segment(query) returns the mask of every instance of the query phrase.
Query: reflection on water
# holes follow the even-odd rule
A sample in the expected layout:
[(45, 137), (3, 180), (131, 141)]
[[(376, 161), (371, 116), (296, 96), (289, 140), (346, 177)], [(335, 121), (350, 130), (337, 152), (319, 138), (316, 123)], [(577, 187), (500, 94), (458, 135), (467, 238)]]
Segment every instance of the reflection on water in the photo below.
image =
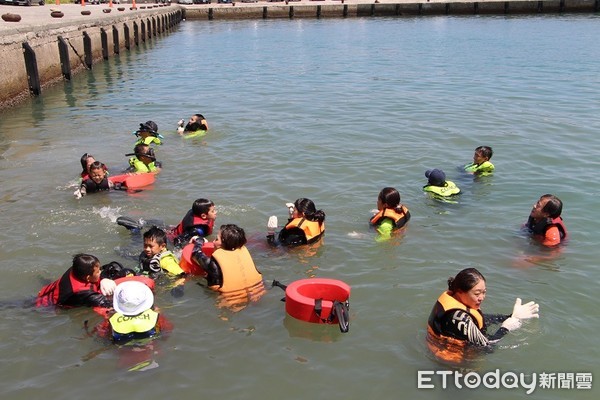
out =
[[(509, 313), (516, 297), (541, 303), (540, 318), (506, 337), (498, 349), (475, 362), (477, 371), (597, 372), (595, 298), (597, 250), (596, 229), (595, 157), (600, 153), (597, 55), (597, 16), (382, 18), (378, 19), (187, 22), (169, 36), (124, 53), (21, 106), (0, 114), (0, 210), (4, 224), (1, 239), (2, 281), (2, 393), (10, 398), (71, 397), (105, 398), (107, 394), (148, 399), (197, 397), (200, 392), (225, 398), (307, 397), (396, 398), (400, 390), (411, 398), (431, 398), (432, 391), (416, 390), (417, 370), (445, 369), (429, 355), (425, 342), (426, 318), (448, 278), (464, 267), (478, 267), (487, 278), (488, 293), (484, 312)], [(72, 254), (84, 251), (97, 255), (103, 263), (115, 259), (127, 266), (134, 261), (121, 251), (132, 243), (131, 233), (114, 222), (119, 215), (177, 223), (197, 197), (213, 199), (218, 210), (217, 224), (234, 223), (243, 227), (249, 239), (248, 247), (267, 284), (265, 295), (239, 312), (218, 309), (216, 295), (188, 277), (183, 298), (174, 298), (166, 289), (156, 292), (156, 303), (175, 326), (172, 335), (160, 343), (160, 352), (151, 357), (159, 366), (135, 373), (119, 366), (120, 350), (85, 335), (84, 322), (99, 323), (91, 310), (46, 311), (10, 306), (31, 298), (48, 280), (57, 278), (69, 266)], [(156, 151), (165, 168), (153, 186), (138, 193), (117, 192), (72, 198), (81, 154), (90, 152), (116, 172), (124, 170), (135, 139), (131, 132), (151, 118), (166, 139)], [(312, 325), (286, 318), (281, 289), (269, 287), (274, 278), (286, 284), (307, 277), (332, 277), (352, 285), (349, 334), (341, 335), (337, 327)], [(300, 197), (310, 197), (327, 215), (327, 231), (320, 246), (287, 250), (266, 245), (266, 222), (270, 215), (286, 216), (285, 203)], [(535, 246), (519, 231), (533, 204), (543, 193), (554, 193), (564, 201), (564, 218), (572, 239), (557, 255)], [(384, 186), (396, 186), (412, 217), (403, 235), (378, 243), (367, 224), (379, 192)], [(440, 203), (423, 194), (424, 171), (439, 167), (463, 190), (456, 204)], [(481, 179), (459, 172), (480, 144), (494, 147), (495, 174)], [(183, 141), (175, 132), (177, 121), (199, 111), (207, 117), (212, 130), (204, 137)], [(545, 398), (596, 398), (597, 390), (539, 390)], [(502, 400), (518, 391), (490, 390), (472, 393)], [(468, 396), (469, 390), (434, 393)]]

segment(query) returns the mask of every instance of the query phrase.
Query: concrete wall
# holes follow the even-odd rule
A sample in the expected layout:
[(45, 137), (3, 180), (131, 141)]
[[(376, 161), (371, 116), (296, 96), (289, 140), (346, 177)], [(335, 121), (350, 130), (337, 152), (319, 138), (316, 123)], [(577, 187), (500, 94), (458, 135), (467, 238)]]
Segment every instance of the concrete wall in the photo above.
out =
[[(2, 52), (0, 59), (0, 109), (18, 103), (32, 94), (37, 95), (43, 88), (68, 76), (63, 73), (59, 48), (60, 38), (62, 38), (68, 53), (68, 72), (72, 75), (84, 69), (93, 68), (93, 64), (127, 50), (127, 27), (129, 31), (129, 48), (136, 47), (134, 32), (138, 32), (138, 43), (142, 43), (167, 32), (182, 20), (183, 12), (181, 8), (173, 7), (165, 10), (160, 9), (119, 15), (115, 9), (115, 16), (99, 18), (94, 21), (83, 18), (39, 26), (34, 29), (25, 28), (26, 33), (18, 31), (2, 33), (0, 40), (0, 48)], [(33, 61), (24, 50), (25, 42), (35, 54), (35, 65), (38, 74), (37, 79), (26, 64)], [(84, 42), (88, 41), (87, 54)], [(115, 45), (115, 36), (119, 40)], [(85, 39), (86, 34), (89, 39)]]
[(595, 12), (600, 10), (600, 0), (517, 0), (503, 1), (485, 0), (476, 2), (472, 1), (423, 0), (390, 2), (386, 1), (365, 3), (365, 2), (340, 1), (334, 4), (317, 1), (290, 1), (270, 3), (266, 5), (241, 3), (226, 7), (221, 5), (213, 4), (201, 7), (185, 7), (186, 19), (215, 20), (237, 19), (310, 18), (353, 17), (381, 16), (424, 15), (465, 15), (488, 14), (527, 14), (569, 12)]

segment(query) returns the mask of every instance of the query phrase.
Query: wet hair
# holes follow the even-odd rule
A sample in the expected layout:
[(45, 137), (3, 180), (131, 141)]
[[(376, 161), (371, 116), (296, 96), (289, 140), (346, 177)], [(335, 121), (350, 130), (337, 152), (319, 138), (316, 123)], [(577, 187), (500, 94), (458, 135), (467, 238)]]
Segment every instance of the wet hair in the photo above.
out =
[(101, 169), (105, 171), (106, 171), (106, 167), (103, 163), (99, 161), (94, 161), (90, 166), (89, 171), (91, 172), (92, 170)]
[(401, 206), (400, 201), (401, 203), (401, 197), (399, 193), (395, 188), (389, 187), (385, 187), (379, 192), (378, 198), (386, 208), (395, 209), (399, 208)]
[(244, 230), (240, 227), (234, 224), (226, 224), (220, 226), (221, 246), (224, 250), (234, 250), (240, 248), (245, 245), (247, 241)]
[(94, 158), (93, 155), (86, 153), (84, 153), (81, 158), (80, 160), (82, 168), (82, 173), (87, 174), (88, 172), (87, 166), (87, 162), (88, 158)]
[(312, 200), (305, 198), (300, 198), (295, 201), (294, 206), (307, 220), (322, 223), (325, 219), (325, 213), (321, 210), (316, 210), (316, 206)]
[(192, 211), (194, 215), (200, 217), (202, 213), (203, 214), (207, 214), (212, 206), (214, 206), (214, 203), (210, 200), (204, 198), (200, 198), (195, 200), (192, 206)]
[(480, 146), (475, 149), (475, 152), (479, 154), (483, 157), (487, 158), (489, 161), (493, 155), (493, 151), (491, 147), (487, 146)]
[(81, 281), (85, 281), (88, 276), (93, 275), (95, 266), (100, 266), (99, 259), (92, 255), (80, 253), (73, 256), (72, 265), (72, 270), (75, 277), (76, 278)]
[(196, 117), (197, 121), (192, 123), (188, 123), (185, 128), (185, 131), (192, 132), (200, 130), (208, 130), (208, 128), (206, 124), (202, 123), (202, 121), (205, 121), (205, 117), (201, 114), (197, 113), (199, 114), (195, 114), (192, 116)]
[(186, 129), (187, 131), (194, 132), (200, 130), (206, 130), (206, 125), (202, 124), (199, 122), (193, 122), (195, 123), (191, 123), (187, 124)]
[(156, 226), (152, 226), (149, 230), (144, 233), (143, 238), (145, 240), (153, 240), (160, 246), (167, 243), (167, 236), (166, 232), (162, 229)]
[(142, 143), (138, 144), (134, 147), (134, 153), (136, 157), (145, 156), (149, 158), (154, 161), (156, 158), (154, 152), (154, 151), (149, 145)]
[(465, 293), (472, 289), (475, 286), (482, 280), (485, 282), (485, 278), (477, 269), (473, 268), (466, 268), (461, 271), (454, 277), (450, 277), (448, 280), (448, 290), (453, 293), (462, 292), (460, 293)]
[(541, 195), (540, 199), (548, 199), (548, 200), (541, 211), (547, 214), (551, 218), (556, 218), (560, 216), (562, 212), (562, 207), (563, 205), (561, 200), (557, 197), (551, 194), (546, 194), (542, 196)]

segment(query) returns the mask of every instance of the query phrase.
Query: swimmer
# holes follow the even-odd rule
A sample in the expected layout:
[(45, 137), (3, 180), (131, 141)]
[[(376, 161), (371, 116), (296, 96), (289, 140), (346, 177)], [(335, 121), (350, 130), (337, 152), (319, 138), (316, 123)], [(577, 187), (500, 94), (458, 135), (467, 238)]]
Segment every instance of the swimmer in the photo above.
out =
[[(485, 347), (495, 343), (509, 332), (520, 328), (522, 319), (538, 318), (539, 305), (533, 301), (523, 305), (521, 299), (517, 297), (511, 315), (484, 315), (480, 308), (486, 296), (486, 281), (482, 274), (475, 268), (462, 269), (455, 277), (448, 278), (448, 290), (442, 293), (435, 304), (428, 319), (428, 331), (427, 338), (428, 344), (433, 353), (440, 356), (445, 354), (447, 344), (463, 351), (466, 345)], [(502, 325), (493, 335), (487, 332), (489, 325), (498, 323)]]
[(567, 239), (567, 231), (561, 216), (563, 204), (559, 198), (550, 194), (545, 194), (534, 204), (527, 222), (524, 227), (534, 238), (539, 240), (543, 246), (552, 247), (559, 245)]
[(411, 216), (409, 211), (405, 206), (400, 203), (401, 199), (400, 194), (395, 188), (387, 187), (381, 190), (378, 196), (377, 203), (377, 208), (378, 212), (370, 219), (370, 225), (376, 229), (382, 239), (387, 239), (391, 237), (392, 232), (401, 228), (409, 221)]
[(162, 145), (161, 139), (165, 138), (158, 132), (158, 128), (157, 124), (153, 121), (148, 121), (145, 123), (140, 123), (140, 128), (132, 134), (140, 138), (135, 142), (134, 146), (141, 144), (149, 145), (151, 144)]
[(101, 266), (98, 258), (92, 255), (80, 253), (72, 257), (72, 265), (59, 279), (43, 287), (39, 292), (36, 301), (36, 306), (40, 307), (57, 306), (68, 308), (87, 306), (88, 307), (111, 307), (112, 303), (109, 298), (113, 293), (116, 287), (116, 283), (112, 280), (107, 278), (101, 278)]
[[(292, 246), (312, 243), (316, 242), (324, 235), (325, 229), (325, 213), (321, 210), (317, 210), (313, 201), (306, 198), (299, 198), (293, 203), (286, 203), (289, 213), (289, 218), (287, 224), (279, 233), (278, 238), (278, 242), (283, 245)], [(267, 241), (272, 244), (276, 244), (274, 230), (277, 226), (277, 216), (271, 216), (267, 224), (268, 230)]]
[(491, 147), (487, 146), (480, 146), (475, 149), (472, 163), (467, 164), (463, 167), (464, 171), (475, 174), (480, 175), (488, 175), (492, 173), (495, 168), (493, 164), (489, 161), (493, 155), (493, 151)]
[(180, 135), (185, 135), (195, 133), (199, 131), (208, 131), (208, 126), (207, 122), (205, 118), (202, 114), (193, 114), (190, 118), (187, 124), (184, 127), (184, 120), (182, 119), (178, 122), (178, 126), (177, 131)]
[(446, 180), (446, 174), (441, 170), (435, 169), (425, 171), (425, 175), (428, 179), (428, 183), (423, 188), (424, 192), (429, 192), (442, 197), (447, 197), (455, 195), (460, 193), (460, 189), (452, 181)]

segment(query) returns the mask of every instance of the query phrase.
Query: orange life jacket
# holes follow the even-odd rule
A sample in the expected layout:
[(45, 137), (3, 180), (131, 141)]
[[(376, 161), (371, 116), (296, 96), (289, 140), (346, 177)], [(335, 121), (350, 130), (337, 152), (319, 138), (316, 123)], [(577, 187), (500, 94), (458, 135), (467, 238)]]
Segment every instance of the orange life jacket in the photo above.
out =
[(443, 317), (443, 315), (452, 310), (462, 310), (468, 313), (477, 324), (479, 330), (483, 329), (484, 325), (483, 315), (480, 310), (474, 310), (469, 308), (459, 301), (454, 298), (445, 291), (439, 297), (433, 308), (428, 321), (427, 338), (427, 345), (431, 352), (438, 358), (442, 360), (454, 363), (458, 363), (464, 360), (467, 349), (467, 341), (442, 334), (436, 326), (435, 322)]
[(390, 218), (394, 223), (394, 229), (398, 229), (402, 227), (407, 223), (410, 218), (408, 213), (408, 209), (403, 205), (400, 206), (401, 213), (397, 212), (396, 209), (386, 208), (380, 211), (371, 218), (370, 223), (372, 225), (376, 225), (381, 222), (385, 218)]
[(303, 231), (307, 241), (307, 243), (311, 243), (317, 240), (324, 233), (325, 227), (324, 222), (320, 223), (316, 221), (310, 221), (303, 218), (295, 218), (286, 225), (285, 230), (289, 229), (298, 228)]
[(218, 290), (221, 292), (231, 292), (248, 288), (262, 281), (262, 276), (258, 271), (247, 248), (244, 246), (235, 250), (218, 249), (211, 255), (217, 262), (221, 270), (223, 278), (222, 286)]

